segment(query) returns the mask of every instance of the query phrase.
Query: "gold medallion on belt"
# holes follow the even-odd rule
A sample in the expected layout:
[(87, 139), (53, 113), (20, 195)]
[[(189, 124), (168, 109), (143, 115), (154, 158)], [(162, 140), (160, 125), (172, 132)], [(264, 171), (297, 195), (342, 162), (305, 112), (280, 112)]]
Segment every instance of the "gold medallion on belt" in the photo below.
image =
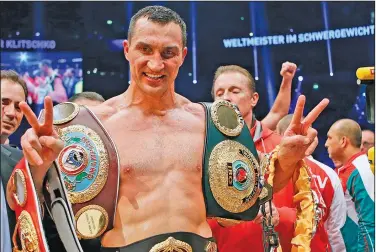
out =
[(238, 136), (241, 132), (243, 128), (244, 124), (244, 120), (241, 115), (241, 114), (236, 105), (224, 100), (219, 100), (214, 102), (211, 109), (211, 117), (213, 122), (218, 130), (224, 134), (228, 136)]
[(261, 187), (259, 183), (259, 167), (258, 162), (252, 153), (243, 145), (235, 141), (229, 140), (225, 140), (216, 145), (211, 153), (209, 161), (209, 167), (208, 171), (210, 188), (217, 203), (224, 209), (233, 213), (240, 213), (245, 211), (254, 205), (260, 193)]
[[(39, 252), (39, 245), (37, 233), (31, 216), (28, 212), (24, 210), (24, 212), (23, 210), (18, 218), (14, 234), (13, 235), (13, 239), (12, 239), (15, 247), (13, 248), (13, 252)], [(16, 236), (17, 232), (19, 232), (22, 249), (23, 250), (19, 250), (17, 245)]]

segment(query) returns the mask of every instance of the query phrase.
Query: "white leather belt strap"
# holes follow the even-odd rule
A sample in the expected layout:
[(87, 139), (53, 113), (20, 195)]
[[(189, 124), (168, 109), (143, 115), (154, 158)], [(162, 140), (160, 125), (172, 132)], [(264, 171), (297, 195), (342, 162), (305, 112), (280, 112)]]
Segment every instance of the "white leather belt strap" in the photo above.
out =
[(44, 194), (46, 200), (45, 203), (47, 209), (55, 223), (60, 238), (67, 252), (84, 252), (79, 242), (75, 229), (75, 225), (74, 216), (71, 205), (69, 201), (67, 196), (67, 192), (63, 183), (60, 172), (55, 163), (54, 163), (47, 173), (47, 180), (48, 186), (45, 187)]

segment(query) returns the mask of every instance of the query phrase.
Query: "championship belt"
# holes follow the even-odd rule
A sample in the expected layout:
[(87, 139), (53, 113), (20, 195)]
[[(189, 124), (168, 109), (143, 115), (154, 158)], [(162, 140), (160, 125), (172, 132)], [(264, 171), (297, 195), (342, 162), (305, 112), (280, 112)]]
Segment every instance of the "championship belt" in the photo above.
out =
[(212, 103), (202, 103), (206, 111), (206, 135), (203, 159), (203, 190), (206, 207), (207, 217), (215, 217), (219, 220), (228, 219), (242, 221), (254, 220), (259, 210), (259, 196), (263, 186), (263, 175), (260, 170), (258, 156), (255, 146), (248, 129), (237, 107), (231, 103), (223, 100)]
[[(54, 164), (49, 170), (43, 192), (47, 208), (55, 223), (60, 237), (67, 251), (82, 251), (78, 239), (91, 239), (99, 237), (105, 232), (113, 228), (115, 216), (119, 183), (119, 160), (114, 143), (96, 116), (87, 107), (68, 102), (55, 105), (53, 113), (54, 119), (53, 123), (56, 131), (65, 145)], [(40, 117), (44, 117), (42, 112)]]
[[(16, 166), (10, 178), (9, 184), (10, 182), (13, 188), (12, 197), (15, 204), (15, 212), (17, 221), (12, 239), (13, 245), (13, 252), (29, 251), (32, 252), (45, 252), (49, 251), (43, 228), (42, 221), (44, 213), (44, 208), (40, 203), (36, 192), (30, 170), (27, 162), (24, 157)], [(19, 246), (17, 237), (22, 245)], [(18, 248), (21, 247), (21, 250)]]

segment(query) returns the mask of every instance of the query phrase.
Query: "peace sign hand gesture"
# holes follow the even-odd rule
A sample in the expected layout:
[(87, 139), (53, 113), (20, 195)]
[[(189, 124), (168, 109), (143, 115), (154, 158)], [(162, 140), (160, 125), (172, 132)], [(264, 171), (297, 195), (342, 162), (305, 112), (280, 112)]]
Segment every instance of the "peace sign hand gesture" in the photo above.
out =
[(21, 144), (24, 155), (30, 165), (30, 167), (35, 185), (37, 188), (41, 187), (45, 176), (48, 169), (64, 147), (64, 142), (60, 140), (56, 132), (53, 127), (53, 106), (52, 99), (47, 96), (44, 101), (45, 112), (44, 115), (44, 122), (40, 123), (34, 113), (26, 102), (21, 102), (20, 107), (24, 114), (28, 122), (31, 126), (21, 138)]
[(291, 123), (290, 124), (285, 132), (280, 144), (280, 148), (278, 152), (278, 159), (279, 169), (276, 169), (275, 181), (274, 184), (275, 191), (282, 188), (292, 176), (298, 164), (298, 162), (311, 153), (316, 148), (317, 144), (314, 140), (317, 135), (317, 131), (311, 127), (314, 122), (329, 103), (329, 99), (324, 99), (302, 120), (305, 102), (305, 96), (301, 95), (298, 99)]

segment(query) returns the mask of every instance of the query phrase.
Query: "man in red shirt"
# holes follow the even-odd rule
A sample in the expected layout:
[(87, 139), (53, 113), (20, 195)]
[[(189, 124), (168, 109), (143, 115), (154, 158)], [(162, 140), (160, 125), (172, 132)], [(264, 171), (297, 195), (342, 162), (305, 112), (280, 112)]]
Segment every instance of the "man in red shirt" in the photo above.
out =
[[(277, 116), (269, 113), (263, 121), (257, 121), (253, 113), (253, 109), (257, 104), (259, 97), (255, 87), (255, 81), (249, 72), (241, 67), (232, 65), (219, 67), (216, 72), (213, 83), (212, 94), (214, 99), (223, 99), (231, 102), (237, 105), (247, 125), (254, 140), (255, 144), (257, 150), (263, 153), (267, 153), (273, 150), (281, 141), (281, 137), (277, 134), (268, 128), (270, 120), (268, 118)], [(215, 220), (209, 220), (213, 235), (217, 241), (218, 247), (220, 252), (233, 251), (246, 251), (252, 248), (252, 251), (263, 251), (262, 226), (258, 223), (262, 220), (260, 213), (253, 222), (246, 222), (230, 227), (223, 227)], [(296, 220), (296, 211), (293, 205), (293, 186), (291, 182), (285, 188), (273, 196), (273, 222), (279, 235), (280, 241), (283, 251), (291, 251), (291, 241), (294, 231), (294, 224)], [(289, 62), (282, 64), (281, 74), (283, 78), (281, 89), (284, 85), (289, 86), (288, 94), (281, 96), (281, 92), (277, 98), (274, 107), (279, 101), (278, 108), (287, 104), (287, 111), (290, 104), (291, 92), (291, 83), (296, 71), (296, 65)], [(283, 115), (277, 119), (278, 122), (284, 115)]]
[[(311, 243), (311, 250), (320, 252), (333, 251), (346, 251), (345, 244), (341, 233), (341, 229), (344, 225), (346, 220), (346, 203), (342, 188), (341, 182), (335, 171), (331, 168), (309, 156), (305, 160), (305, 161), (312, 171), (312, 178), (321, 195), (326, 206), (325, 210), (322, 214), (321, 222)], [(278, 123), (277, 128), (278, 134), (283, 135), (292, 119), (292, 114), (286, 116)]]

